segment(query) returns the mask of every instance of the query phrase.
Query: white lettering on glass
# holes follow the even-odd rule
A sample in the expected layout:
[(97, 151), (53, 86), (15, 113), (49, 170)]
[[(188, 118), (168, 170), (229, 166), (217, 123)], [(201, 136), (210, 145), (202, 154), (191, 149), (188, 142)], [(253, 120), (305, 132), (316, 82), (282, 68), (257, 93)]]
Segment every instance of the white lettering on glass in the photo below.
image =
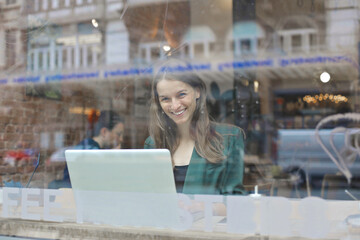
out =
[[(19, 189), (21, 188), (3, 188), (3, 206), (2, 215), (4, 218), (17, 217), (13, 214), (11, 214), (10, 207), (21, 207), (21, 219), (38, 220), (44, 219), (43, 220), (60, 222), (63, 221), (63, 217), (61, 216), (50, 215), (50, 208), (61, 208), (60, 204), (55, 202), (53, 203), (50, 202), (50, 197), (54, 196), (58, 196), (62, 195), (62, 191), (58, 190), (27, 188)], [(44, 214), (43, 219), (41, 214), (31, 213), (28, 211), (32, 206), (34, 211), (38, 210)], [(45, 191), (42, 197), (42, 191)], [(43, 202), (44, 202), (44, 206), (41, 206)], [(31, 199), (28, 197), (32, 195)]]
[(212, 221), (213, 213), (213, 203), (222, 203), (223, 201), (223, 196), (215, 195), (195, 195), (195, 200), (204, 202), (204, 212), (205, 222), (204, 231), (207, 232), (212, 232), (213, 230), (213, 225)]
[(54, 199), (57, 197), (55, 196), (60, 196), (62, 195), (62, 191), (56, 190), (51, 190), (49, 189), (44, 191), (44, 220), (48, 221), (63, 222), (63, 217), (61, 216), (51, 215), (50, 213), (50, 209), (52, 208), (56, 208), (61, 209), (62, 207), (60, 203), (50, 201), (50, 198), (55, 197)]
[(235, 196), (227, 196), (226, 200), (227, 206), (227, 233), (250, 234), (255, 234), (257, 226), (256, 222), (254, 218), (256, 214), (256, 208), (255, 201), (258, 200), (251, 197)]
[(317, 197), (309, 197), (300, 201), (298, 208), (299, 215), (301, 216), (300, 231), (300, 235), (304, 237), (315, 238), (323, 238), (329, 233), (330, 229), (329, 227), (330, 225), (326, 215), (328, 210), (326, 201)]
[[(109, 192), (106, 197), (110, 204), (108, 210), (110, 214), (97, 215), (90, 211), (101, 205), (98, 201), (92, 202), (95, 208), (76, 202), (76, 210), (74, 205), (71, 221), (80, 223), (84, 221), (92, 223), (105, 221), (107, 224), (138, 227), (156, 223), (156, 227), (165, 228), (174, 228), (178, 230), (199, 229), (210, 232), (219, 230), (237, 234), (259, 234), (263, 236), (322, 238), (328, 238), (332, 234), (342, 234), (347, 229), (339, 228), (334, 229), (328, 226), (340, 226), (349, 214), (355, 214), (359, 212), (358, 202), (346, 201), (331, 202), (331, 206), (336, 205), (330, 208), (329, 202), (315, 197), (309, 197), (301, 200), (278, 197), (261, 197), (255, 198), (247, 196), (192, 195), (178, 194), (175, 199), (160, 195), (148, 195), (143, 201), (156, 202), (155, 207), (159, 205), (165, 214), (161, 215), (150, 215), (154, 212), (152, 208), (146, 216), (142, 213), (150, 208), (145, 204), (140, 204), (136, 202), (143, 194), (127, 195), (123, 193), (114, 198), (114, 192)], [(69, 220), (68, 215), (62, 216), (66, 213), (59, 202), (53, 200), (57, 197), (63, 195), (63, 190), (3, 188), (2, 217), (7, 218), (18, 218), (62, 222), (65, 218)], [(223, 221), (217, 223), (217, 217), (213, 215), (213, 207), (222, 204), (226, 205), (226, 228), (222, 228)], [(128, 209), (131, 205), (135, 206), (127, 212), (136, 216), (145, 216), (146, 220), (134, 218), (132, 222), (127, 218), (123, 218), (119, 221), (126, 211), (124, 204)], [(166, 219), (175, 219), (167, 217), (175, 216), (179, 212), (180, 220), (176, 226), (172, 223), (162, 221), (156, 222), (159, 216)], [(203, 211), (204, 218), (194, 219), (192, 214), (196, 210)], [(74, 201), (72, 194), (77, 195), (77, 191), (73, 191), (70, 198), (63, 198), (65, 202)], [(173, 202), (165, 210), (163, 203), (169, 200)], [(86, 208), (89, 212), (85, 211), (85, 217), (80, 214), (75, 217), (75, 211), (82, 214)], [(95, 196), (90, 194), (81, 199), (94, 200), (88, 196)], [(110, 220), (101, 218), (112, 215)], [(104, 194), (104, 192), (92, 192), (92, 194)], [(177, 209), (177, 201), (181, 202)], [(128, 200), (135, 199), (135, 203)], [(342, 212), (338, 209), (347, 209)], [(53, 213), (59, 212), (59, 216)], [(124, 202), (116, 201), (120, 199)]]
[(26, 188), (22, 189), (21, 190), (21, 215), (22, 219), (36, 220), (40, 220), (41, 219), (39, 214), (32, 214), (28, 212), (28, 207), (39, 207), (39, 198), (36, 198), (38, 199), (34, 201), (28, 199), (28, 196), (31, 195), (40, 197), (40, 189)]
[(178, 210), (179, 212), (180, 222), (179, 227), (175, 228), (178, 230), (185, 230), (190, 229), (193, 223), (193, 217), (191, 213), (184, 208), (189, 207), (190, 207), (192, 203), (190, 198), (187, 195), (180, 193), (176, 196), (178, 196), (178, 200), (181, 206)]
[[(2, 216), (5, 218), (11, 217), (9, 213), (9, 207), (12, 206), (19, 206), (19, 201), (18, 201), (20, 197), (19, 195), (20, 193), (19, 188), (3, 188), (3, 211)], [(13, 200), (14, 196), (18, 195), (16, 196), (18, 196), (16, 200)], [(13, 195), (9, 198), (9, 194)]]
[(291, 223), (290, 219), (292, 207), (291, 209), (291, 203), (288, 199), (281, 197), (262, 197), (261, 200), (261, 205), (260, 209), (261, 213), (260, 222), (260, 234), (268, 236), (291, 236)]

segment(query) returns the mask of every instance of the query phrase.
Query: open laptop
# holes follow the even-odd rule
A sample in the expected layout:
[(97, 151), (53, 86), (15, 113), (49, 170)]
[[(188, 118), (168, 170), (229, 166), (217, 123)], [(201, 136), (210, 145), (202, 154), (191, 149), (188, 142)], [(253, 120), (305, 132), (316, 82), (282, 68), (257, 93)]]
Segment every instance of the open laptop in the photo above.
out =
[(75, 199), (77, 210), (77, 216), (78, 222), (90, 222), (95, 223), (128, 226), (149, 226), (165, 228), (176, 228), (179, 222), (177, 195), (172, 168), (170, 152), (165, 149), (131, 149), (127, 150), (66, 150), (65, 155)]

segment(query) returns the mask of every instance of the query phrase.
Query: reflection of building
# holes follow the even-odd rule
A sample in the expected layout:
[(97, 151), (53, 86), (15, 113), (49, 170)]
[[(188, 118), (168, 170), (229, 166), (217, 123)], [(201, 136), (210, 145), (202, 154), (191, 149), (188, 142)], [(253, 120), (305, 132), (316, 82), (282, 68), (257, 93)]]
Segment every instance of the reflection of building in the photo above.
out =
[(228, 41), (227, 49), (231, 49), (235, 56), (239, 56), (256, 55), (258, 48), (263, 48), (262, 44), (265, 40), (266, 35), (264, 29), (258, 24), (254, 21), (245, 21), (243, 22), (236, 22), (232, 28), (227, 35), (227, 43)]
[(2, 0), (0, 3), (1, 20), (0, 35), (0, 69), (6, 69), (10, 74), (12, 71), (19, 70), (24, 64), (24, 53), (25, 47), (23, 43), (23, 39), (24, 35), (20, 28), (20, 21), (18, 21), (18, 17), (20, 14), (21, 2), (16, 0), (8, 1)]
[[(20, 30), (14, 35), (6, 34), (5, 30), (0, 31), (0, 39), (9, 38), (7, 42), (16, 42), (16, 47), (7, 51), (1, 47), (0, 67), (5, 67), (7, 61), (14, 62), (14, 54), (26, 62), (27, 69), (0, 78), (2, 83), (15, 84), (23, 83), (32, 84), (58, 83), (66, 98), (73, 93), (84, 99), (68, 105), (83, 108), (114, 108), (126, 114), (131, 123), (130, 147), (141, 147), (146, 131), (146, 100), (143, 95), (148, 96), (149, 82), (154, 71), (153, 65), (159, 60), (164, 60), (168, 57), (180, 57), (190, 62), (208, 84), (212, 107), (221, 101), (224, 106), (216, 111), (222, 116), (217, 119), (247, 125), (253, 124), (248, 129), (259, 129), (259, 118), (271, 118), (275, 115), (277, 122), (285, 122), (280, 126), (299, 127), (311, 125), (292, 124), (299, 115), (309, 115), (310, 109), (315, 108), (313, 119), (321, 118), (326, 112), (318, 110), (324, 107), (319, 103), (308, 103), (303, 100), (306, 95), (332, 94), (345, 96), (354, 105), (351, 94), (353, 81), (357, 78), (357, 63), (358, 19), (354, 13), (360, 9), (351, 1), (340, 1), (337, 6), (333, 1), (314, 1), (314, 6), (307, 0), (302, 7), (294, 1), (249, 1), (249, 11), (236, 7), (236, 1), (198, 0), (194, 1), (132, 0), (125, 1), (115, 0), (100, 1), (92, 0), (31, 0), (16, 7), (3, 9), (3, 18), (8, 16), (7, 11), (16, 11), (24, 17), (20, 18), (27, 40), (21, 39)], [(319, 83), (318, 78), (322, 71), (328, 71), (333, 79), (327, 84)], [(63, 82), (78, 82), (77, 90), (72, 89)], [(210, 90), (217, 83), (219, 100)], [(26, 56), (20, 57), (21, 49), (26, 49)], [(82, 88), (86, 88), (90, 93), (82, 94)], [(308, 108), (301, 111), (292, 111), (296, 108)], [(179, 72), (187, 73), (191, 68)], [(119, 105), (119, 95), (123, 101)], [(236, 86), (238, 91), (233, 94)], [(223, 117), (224, 113), (231, 115)]]
[[(210, 1), (205, 5), (203, 1), (193, 2), (176, 2), (177, 8), (182, 9), (190, 6), (190, 14), (179, 15), (171, 3), (167, 4), (162, 1), (143, 2), (143, 6), (129, 0), (129, 13), (125, 18), (132, 44), (132, 49), (139, 51), (137, 55), (140, 59), (136, 62), (153, 63), (159, 59), (165, 59), (166, 55), (177, 56), (192, 62), (210, 64), (210, 68), (200, 73), (209, 85), (213, 82), (219, 83), (221, 93), (234, 87), (234, 82), (241, 82), (236, 76), (245, 76), (250, 81), (242, 85), (246, 88), (250, 86), (260, 99), (261, 115), (272, 116), (275, 112), (279, 125), (286, 127), (313, 127), (313, 124), (298, 124), (298, 116), (303, 121), (318, 119), (335, 112), (327, 112), (322, 103), (316, 102), (305, 102), (304, 97), (309, 94), (344, 95), (349, 99), (349, 103), (354, 107), (355, 101), (351, 95), (353, 90), (352, 86), (357, 77), (357, 38), (358, 19), (354, 14), (358, 9), (356, 3), (350, 2), (335, 3), (334, 1), (313, 3), (305, 3), (301, 6), (291, 2), (267, 1), (261, 2), (257, 1), (254, 9), (255, 15), (246, 17), (236, 17), (239, 13), (243, 14), (242, 9), (232, 8), (231, 1)], [(171, 23), (175, 17), (182, 26), (182, 31), (172, 36), (172, 29), (163, 25), (165, 15), (156, 15), (148, 14), (145, 18), (136, 19), (138, 15), (142, 13), (144, 8), (164, 10), (168, 6), (167, 17)], [(160, 36), (155, 34), (153, 38), (148, 38), (146, 45), (136, 40), (143, 37), (140, 33), (145, 25), (148, 31), (159, 31)], [(319, 81), (319, 76), (324, 71), (328, 71), (331, 75), (331, 82), (325, 84)], [(328, 102), (327, 108), (338, 109), (338, 102)], [(257, 99), (243, 99), (240, 106), (247, 102), (257, 103)], [(224, 17), (226, 11), (235, 17), (231, 18)], [(171, 47), (168, 53), (163, 50), (166, 45)], [(279, 114), (278, 108), (283, 110), (285, 115)], [(241, 118), (246, 112), (235, 115)], [(304, 116), (310, 113), (317, 116)], [(254, 109), (249, 104), (248, 109)], [(342, 35), (335, 35), (340, 31)], [(135, 19), (137, 24), (132, 24)], [(152, 25), (148, 23), (156, 22)]]
[(129, 53), (127, 32), (122, 22), (119, 18), (122, 7), (122, 1), (95, 1), (91, 0), (63, 1), (41, 1), (37, 0), (27, 5), (24, 11), (27, 15), (29, 33), (27, 59), (27, 69), (31, 72), (45, 72), (78, 69), (84, 69), (106, 64), (121, 63), (128, 62)]

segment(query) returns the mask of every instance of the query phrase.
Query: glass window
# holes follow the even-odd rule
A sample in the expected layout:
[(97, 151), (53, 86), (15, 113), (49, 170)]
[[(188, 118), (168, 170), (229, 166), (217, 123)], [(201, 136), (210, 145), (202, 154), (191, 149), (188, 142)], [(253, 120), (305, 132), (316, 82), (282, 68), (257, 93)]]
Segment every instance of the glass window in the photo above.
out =
[(211, 52), (215, 52), (216, 48), (216, 44), (212, 42), (210, 42), (209, 45), (209, 51)]
[(92, 52), (91, 50), (91, 46), (86, 46), (86, 48), (87, 54), (85, 55), (86, 59), (85, 62), (86, 60), (86, 64), (87, 66), (91, 66), (93, 61), (92, 58), (94, 57)]
[(42, 0), (42, 8), (43, 10), (47, 10), (48, 8), (48, 0)]
[(55, 9), (59, 8), (59, 0), (53, 0), (51, 1), (52, 5), (52, 8)]
[(78, 30), (79, 34), (89, 34), (94, 32), (94, 28), (91, 23), (91, 22), (87, 23), (79, 23), (78, 26)]
[[(0, 192), (2, 215), (13, 228), (4, 230), (0, 228), (0, 236), (16, 236), (25, 223), (35, 227), (39, 222), (42, 226), (26, 233), (28, 238), (92, 238), (124, 231), (114, 226), (134, 226), (142, 234), (156, 223), (154, 216), (170, 217), (157, 226), (167, 236), (173, 220), (178, 221), (178, 206), (184, 220), (182, 226), (192, 238), (238, 238), (262, 236), (270, 239), (280, 235), (284, 238), (354, 239), (358, 236), (359, 204), (353, 199), (360, 199), (360, 139), (359, 28), (360, 18), (358, 1), (305, 1), (251, 0), (233, 1), (197, 0), (175, 1), (153, 0), (53, 0), (3, 1), (0, 5)], [(100, 153), (95, 157), (80, 157), (81, 164), (73, 166), (68, 153), (89, 153)], [(79, 228), (89, 230), (94, 236), (64, 236)], [(70, 231), (48, 235), (38, 232), (45, 227), (51, 233), (64, 226)], [(43, 221), (66, 222), (50, 225)], [(107, 228), (97, 228), (98, 224), (107, 224)], [(315, 231), (308, 234), (307, 227)]]
[(159, 59), (160, 57), (160, 49), (157, 47), (151, 47), (150, 51), (151, 59)]
[(67, 60), (68, 62), (67, 58), (68, 59), (67, 53), (67, 49), (63, 47), (62, 50), (62, 66), (67, 66)]
[(249, 39), (243, 39), (245, 40), (240, 40), (240, 44), (241, 52), (246, 54), (247, 53), (251, 52), (251, 40)]
[(140, 55), (141, 59), (144, 59), (145, 61), (146, 57), (146, 49), (145, 48), (141, 48), (140, 51)]
[(291, 37), (292, 43), (292, 48), (294, 52), (300, 51), (301, 50), (302, 42), (301, 43), (302, 39), (302, 36), (300, 35), (294, 35)]
[(18, 3), (17, 2), (17, 0), (6, 0), (6, 5), (10, 5)]
[(204, 44), (202, 43), (195, 43), (193, 44), (194, 50), (194, 56), (199, 57), (205, 56), (204, 55)]
[(313, 48), (317, 48), (318, 46), (317, 38), (316, 34), (311, 34), (309, 35), (310, 39), (310, 46)]
[(16, 58), (16, 31), (14, 30), (6, 30), (5, 34), (6, 48), (6, 65), (10, 67), (11, 66), (15, 64)]
[(34, 11), (36, 12), (40, 10), (40, 4), (41, 0), (34, 0)]

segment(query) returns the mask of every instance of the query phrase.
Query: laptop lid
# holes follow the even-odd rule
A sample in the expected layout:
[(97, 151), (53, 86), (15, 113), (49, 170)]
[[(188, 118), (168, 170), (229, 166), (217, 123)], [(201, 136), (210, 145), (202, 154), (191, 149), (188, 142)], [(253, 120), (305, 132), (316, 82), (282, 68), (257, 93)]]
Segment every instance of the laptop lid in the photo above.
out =
[(83, 222), (102, 223), (116, 225), (139, 226), (172, 227), (176, 227), (179, 221), (177, 196), (172, 168), (170, 152), (165, 149), (127, 149), (125, 150), (66, 150), (65, 155), (75, 199), (77, 210), (78, 222)]
[(174, 178), (172, 168), (170, 153), (167, 149), (129, 149), (121, 150), (117, 149), (105, 150), (96, 149), (94, 150), (66, 150), (65, 154), (70, 176), (71, 183), (73, 189), (86, 190), (112, 191), (125, 192), (138, 192), (161, 193), (176, 193)]

